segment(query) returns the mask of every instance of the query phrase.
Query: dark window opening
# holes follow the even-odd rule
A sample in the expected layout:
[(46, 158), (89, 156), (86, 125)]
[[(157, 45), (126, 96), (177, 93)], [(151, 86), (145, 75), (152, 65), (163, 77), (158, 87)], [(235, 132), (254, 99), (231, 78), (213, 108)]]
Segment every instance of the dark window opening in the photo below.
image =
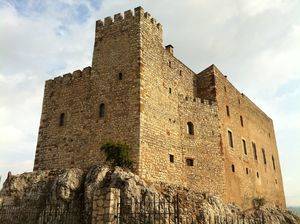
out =
[(247, 167), (246, 169), (246, 173), (248, 176), (249, 172), (249, 169)]
[(231, 166), (232, 172), (235, 172), (235, 167), (233, 163)]
[(123, 74), (121, 73), (118, 74), (118, 79), (121, 80), (123, 79)]
[(257, 152), (256, 145), (253, 141), (252, 144), (254, 159), (257, 160), (258, 159), (257, 154)]
[(174, 155), (170, 154), (169, 155), (169, 161), (172, 163), (174, 163)]
[(226, 111), (228, 118), (230, 115), (230, 113), (229, 106), (226, 105)]
[(272, 154), (272, 159), (273, 169), (275, 170), (276, 169), (274, 156)]
[(241, 103), (239, 98), (238, 100), (238, 104), (240, 104)]
[(247, 156), (247, 147), (246, 142), (243, 138), (242, 140), (243, 148), (245, 156), (246, 154)]
[(257, 178), (259, 178), (259, 173), (257, 171), (256, 176), (257, 174)]
[(194, 159), (188, 158), (186, 160), (186, 165), (189, 166), (194, 166)]
[(227, 92), (226, 86), (224, 86), (224, 91)]
[(179, 73), (180, 76), (182, 76), (182, 70), (180, 70)]
[(278, 184), (278, 182), (276, 178), (275, 180), (275, 184)]
[(65, 114), (63, 113), (60, 114), (59, 125), (62, 126), (63, 126), (65, 122)]
[(172, 89), (170, 87), (169, 89), (169, 94), (173, 93), (172, 92)]
[(240, 117), (240, 122), (242, 127), (244, 127), (243, 117), (241, 115)]
[(103, 103), (101, 103), (99, 107), (99, 117), (102, 118), (105, 116), (105, 104)]
[(187, 125), (187, 129), (189, 130), (187, 130), (189, 135), (194, 135), (194, 126), (192, 122), (188, 122)]
[(228, 136), (229, 146), (233, 148), (234, 146), (233, 141), (233, 137), (232, 132), (228, 130)]
[(169, 61), (169, 62), (169, 66), (171, 69), (172, 65), (171, 61)]
[(265, 149), (262, 148), (262, 152), (264, 164), (267, 164), (266, 157)]

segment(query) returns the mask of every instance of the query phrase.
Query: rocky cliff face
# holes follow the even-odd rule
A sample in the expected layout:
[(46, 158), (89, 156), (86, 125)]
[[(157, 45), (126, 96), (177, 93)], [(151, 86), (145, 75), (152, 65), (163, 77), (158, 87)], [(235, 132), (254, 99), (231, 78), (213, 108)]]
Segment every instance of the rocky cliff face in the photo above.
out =
[[(74, 224), (85, 223), (99, 223), (105, 213), (98, 212), (108, 202), (116, 200), (117, 212), (113, 219), (123, 219), (123, 223), (152, 223), (163, 221), (173, 223), (238, 223), (295, 224), (300, 223), (299, 218), (289, 211), (274, 207), (263, 206), (259, 208), (243, 211), (236, 206), (224, 204), (218, 197), (204, 193), (194, 192), (178, 186), (170, 186), (162, 183), (148, 184), (136, 175), (120, 168), (113, 168), (96, 166), (85, 172), (79, 169), (71, 169), (51, 171), (41, 171), (8, 176), (0, 193), (0, 223), (36, 223), (70, 223)], [(120, 198), (113, 198), (105, 196), (109, 189), (118, 189)], [(102, 194), (105, 201), (100, 201)], [(141, 222), (141, 216), (146, 222)]]

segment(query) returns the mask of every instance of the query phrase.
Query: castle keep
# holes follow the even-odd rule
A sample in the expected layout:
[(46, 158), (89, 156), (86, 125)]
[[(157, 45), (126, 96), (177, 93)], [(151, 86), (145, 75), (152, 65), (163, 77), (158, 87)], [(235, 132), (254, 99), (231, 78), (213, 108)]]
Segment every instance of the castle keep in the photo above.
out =
[(105, 156), (100, 149), (101, 145), (110, 140), (129, 144), (131, 148), (131, 157), (134, 162), (134, 169), (141, 177), (151, 182), (159, 181), (174, 184), (179, 184), (200, 191), (210, 192), (220, 196), (227, 202), (234, 202), (244, 207), (249, 207), (253, 198), (263, 197), (279, 206), (286, 207), (277, 148), (272, 120), (243, 94), (238, 91), (213, 64), (199, 73), (195, 73), (175, 57), (171, 44), (163, 48), (162, 26), (140, 7), (116, 15), (113, 19), (109, 17), (96, 21), (96, 30), (92, 66), (46, 81), (41, 119), (35, 161), (34, 170), (45, 170), (76, 167), (84, 169), (96, 164), (104, 164)]

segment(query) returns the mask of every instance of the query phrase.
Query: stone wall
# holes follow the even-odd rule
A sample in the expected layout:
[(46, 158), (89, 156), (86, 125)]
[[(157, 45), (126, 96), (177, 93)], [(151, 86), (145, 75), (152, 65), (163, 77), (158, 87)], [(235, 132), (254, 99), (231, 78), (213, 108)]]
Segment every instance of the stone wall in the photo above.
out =
[[(279, 206), (285, 207), (285, 200), (279, 160), (273, 124), (272, 120), (251, 101), (242, 93), (241, 94), (215, 66), (211, 66), (198, 75), (201, 82), (207, 83), (199, 87), (198, 94), (202, 97), (210, 99), (215, 95), (218, 108), (221, 127), (222, 139), (223, 147), (225, 154), (226, 194), (226, 200), (229, 202), (235, 202), (244, 207), (251, 206), (251, 198), (258, 197), (265, 197), (267, 200), (272, 201)], [(228, 129), (233, 133), (233, 147), (230, 147), (228, 135)], [(256, 144), (257, 159), (255, 159), (252, 142)], [(245, 152), (242, 139), (245, 141), (247, 154)], [(215, 91), (206, 92), (207, 86)], [(273, 166), (272, 157), (274, 156), (275, 170)], [(264, 161), (263, 150), (264, 148), (266, 161)], [(227, 113), (226, 105), (229, 109), (229, 117)], [(234, 173), (232, 167), (232, 166), (234, 166)]]
[[(141, 116), (140, 143), (140, 167), (139, 174), (146, 179), (153, 181), (159, 181), (180, 184), (201, 191), (208, 191), (213, 192), (219, 195), (223, 195), (224, 183), (223, 166), (224, 166), (220, 147), (219, 124), (216, 107), (213, 102), (205, 101), (195, 97), (196, 85), (196, 74), (176, 58), (173, 54), (173, 50), (171, 46), (164, 48), (162, 41), (162, 31), (155, 26), (156, 23), (149, 14), (142, 20), (141, 39)], [(192, 122), (194, 126), (194, 135), (187, 134), (187, 122)], [(187, 159), (192, 159), (194, 164), (190, 167), (187, 163)], [(215, 158), (210, 163), (206, 162), (211, 158)], [(171, 155), (174, 161), (169, 160)]]

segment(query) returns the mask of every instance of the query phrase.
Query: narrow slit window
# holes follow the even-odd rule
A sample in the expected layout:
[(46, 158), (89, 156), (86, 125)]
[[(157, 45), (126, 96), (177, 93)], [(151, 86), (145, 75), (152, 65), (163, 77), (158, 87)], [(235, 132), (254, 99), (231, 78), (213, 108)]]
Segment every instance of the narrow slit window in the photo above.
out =
[(243, 118), (244, 117), (240, 116), (240, 122), (242, 127), (244, 127), (244, 123)]
[(169, 61), (169, 62), (169, 66), (171, 69), (172, 65), (171, 61)]
[(174, 163), (174, 155), (170, 154), (169, 155), (169, 159), (170, 163)]
[(59, 122), (59, 126), (64, 126), (65, 122), (65, 113), (61, 113), (60, 115)]
[(256, 160), (258, 160), (257, 153), (256, 145), (253, 141), (252, 143), (253, 153), (255, 161)]
[(226, 112), (228, 117), (230, 117), (230, 110), (228, 105), (226, 105)]
[(186, 165), (189, 166), (194, 166), (194, 159), (188, 158), (186, 160)]
[(172, 92), (172, 89), (170, 87), (169, 89), (169, 94), (173, 93)]
[(259, 173), (257, 171), (256, 176), (257, 174), (257, 178), (259, 178)]
[(99, 117), (102, 118), (105, 116), (105, 104), (103, 103), (101, 103), (99, 107)]
[(232, 132), (228, 130), (228, 139), (229, 145), (232, 149), (234, 147), (233, 140), (233, 136)]
[(243, 138), (242, 140), (243, 150), (245, 155), (247, 155), (247, 147), (246, 142)]
[(273, 169), (276, 170), (275, 160), (273, 155), (272, 154), (272, 159)]
[(265, 149), (263, 148), (262, 147), (262, 152), (264, 164), (267, 164), (266, 157)]
[(192, 122), (188, 122), (187, 125), (187, 130), (189, 135), (194, 135), (194, 126)]
[(249, 169), (247, 167), (246, 169), (246, 173), (248, 176), (249, 172)]
[(235, 167), (233, 163), (231, 166), (232, 172), (235, 172)]

